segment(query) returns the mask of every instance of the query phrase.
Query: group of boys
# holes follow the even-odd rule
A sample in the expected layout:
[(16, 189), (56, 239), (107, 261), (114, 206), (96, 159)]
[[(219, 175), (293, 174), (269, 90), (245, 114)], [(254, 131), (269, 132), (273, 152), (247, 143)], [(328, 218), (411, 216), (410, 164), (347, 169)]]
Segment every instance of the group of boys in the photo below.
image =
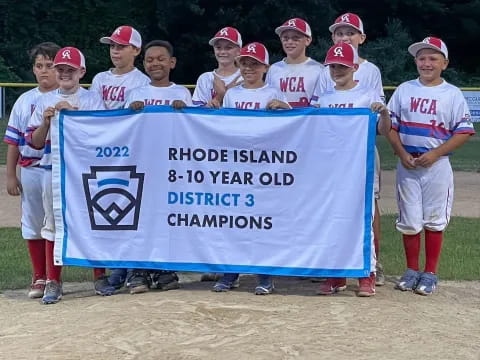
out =
[[(9, 145), (7, 156), (7, 190), (10, 195), (22, 195), (22, 237), (27, 240), (33, 271), (29, 298), (41, 298), (44, 304), (56, 303), (62, 298), (61, 266), (55, 265), (53, 256), (55, 232), (53, 206), (49, 127), (52, 118), (62, 109), (85, 109), (92, 110), (129, 108), (140, 111), (146, 105), (169, 105), (178, 110), (186, 106), (225, 107), (240, 109), (290, 109), (294, 107), (367, 107), (378, 113), (377, 132), (387, 136), (400, 160), (397, 169), (397, 191), (400, 212), (396, 228), (402, 233), (407, 262), (407, 270), (396, 285), (397, 289), (428, 295), (434, 291), (438, 280), (436, 276), (443, 232), (449, 221), (453, 192), (453, 178), (448, 155), (465, 142), (474, 132), (467, 105), (460, 91), (440, 77), (448, 64), (448, 52), (445, 44), (438, 38), (430, 37), (409, 47), (409, 52), (414, 56), (420, 78), (401, 84), (386, 106), (380, 72), (375, 65), (358, 56), (358, 48), (366, 39), (362, 20), (355, 14), (347, 13), (338, 17), (329, 28), (334, 45), (328, 50), (323, 65), (307, 56), (306, 51), (312, 40), (311, 28), (304, 19), (292, 18), (275, 29), (286, 55), (284, 59), (270, 66), (268, 52), (263, 44), (254, 41), (244, 46), (238, 29), (231, 27), (221, 28), (210, 41), (218, 64), (217, 69), (200, 75), (192, 98), (188, 89), (170, 81), (170, 72), (177, 65), (172, 45), (168, 41), (155, 40), (144, 46), (144, 68), (148, 77), (134, 66), (135, 58), (141, 53), (142, 41), (139, 32), (129, 26), (120, 26), (108, 37), (101, 37), (100, 42), (110, 45), (110, 57), (114, 67), (95, 76), (90, 90), (84, 90), (79, 83), (86, 71), (85, 59), (81, 51), (73, 47), (60, 48), (52, 43), (43, 43), (32, 49), (31, 56), (38, 87), (23, 94), (14, 105), (4, 139)], [(100, 295), (111, 295), (125, 284), (133, 294), (147, 291), (152, 287), (164, 290), (178, 288), (178, 277), (174, 272), (165, 270), (115, 269), (107, 277), (105, 269), (94, 269), (95, 292)], [(379, 195), (379, 160), (377, 151), (376, 162), (374, 218), (372, 224), (371, 276), (359, 279), (358, 295), (369, 297), (375, 295), (375, 285), (384, 285), (383, 267), (378, 263), (380, 230), (377, 199)], [(213, 290), (221, 293), (239, 286), (239, 274), (203, 274), (203, 279), (216, 280)], [(346, 278), (328, 278), (320, 283), (319, 295), (331, 295), (346, 288)], [(262, 295), (270, 294), (274, 289), (272, 276), (259, 274), (255, 294)], [(425, 229), (426, 266), (423, 272), (419, 271), (420, 234)], [(16, 164), (20, 165), (21, 181), (16, 176)]]

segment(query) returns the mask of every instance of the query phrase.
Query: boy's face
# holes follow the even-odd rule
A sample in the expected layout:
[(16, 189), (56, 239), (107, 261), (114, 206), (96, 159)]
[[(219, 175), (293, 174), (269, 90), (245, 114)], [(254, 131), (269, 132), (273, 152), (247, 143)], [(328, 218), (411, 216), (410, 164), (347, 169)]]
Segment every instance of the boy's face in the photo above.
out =
[(253, 85), (263, 83), (263, 75), (268, 71), (268, 66), (252, 58), (248, 57), (241, 57), (238, 62), (239, 62), (240, 71), (245, 83)]
[(235, 59), (240, 53), (240, 47), (227, 40), (221, 39), (215, 41), (214, 46), (213, 45), (215, 57), (219, 65), (230, 65), (234, 63)]
[(281, 33), (280, 38), (284, 52), (288, 56), (286, 57), (297, 58), (300, 56), (305, 54), (306, 49), (310, 44), (312, 39), (298, 31), (294, 30), (286, 30)]
[(129, 67), (133, 66), (135, 58), (140, 53), (140, 49), (135, 47), (131, 45), (123, 45), (115, 43), (111, 43), (110, 46), (110, 55), (112, 63), (115, 67), (120, 69)]
[(56, 74), (55, 69), (53, 65), (53, 59), (47, 58), (42, 55), (38, 55), (35, 59), (33, 66), (33, 72), (36, 78), (38, 84), (41, 89), (49, 90), (55, 88), (57, 85)]
[(366, 35), (361, 33), (356, 29), (350, 26), (341, 26), (335, 29), (332, 35), (332, 39), (334, 44), (342, 43), (347, 43), (351, 45), (358, 50), (358, 46), (362, 44), (366, 40)]
[(86, 71), (85, 68), (75, 68), (71, 66), (64, 64), (60, 64), (55, 66), (56, 80), (60, 88), (64, 90), (71, 90), (78, 86), (81, 78), (83, 77)]
[(426, 82), (430, 83), (441, 78), (441, 73), (447, 68), (448, 64), (448, 60), (444, 56), (444, 55), (437, 51), (432, 49), (422, 49), (416, 54), (415, 61), (420, 78)]
[(171, 70), (175, 68), (176, 62), (176, 58), (171, 56), (168, 51), (165, 47), (157, 46), (153, 46), (148, 48), (145, 54), (144, 62), (144, 66), (145, 70), (152, 80), (158, 81), (165, 80), (169, 80), (169, 75)]
[(344, 86), (350, 82), (353, 81), (353, 75), (356, 70), (357, 69), (353, 68), (340, 64), (331, 64), (329, 65), (328, 65), (331, 78), (335, 83), (338, 86)]

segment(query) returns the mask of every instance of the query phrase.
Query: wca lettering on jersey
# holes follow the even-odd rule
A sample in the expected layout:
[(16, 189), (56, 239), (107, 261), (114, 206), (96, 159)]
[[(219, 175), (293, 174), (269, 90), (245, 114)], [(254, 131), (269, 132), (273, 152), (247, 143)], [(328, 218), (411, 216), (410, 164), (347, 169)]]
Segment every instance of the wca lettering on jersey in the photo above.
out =
[(329, 104), (328, 107), (331, 108), (354, 108), (353, 103), (347, 103), (349, 104), (342, 103), (344, 104)]
[(111, 86), (102, 85), (102, 90), (103, 100), (106, 101), (117, 101), (124, 102), (125, 100), (125, 86)]
[(144, 99), (144, 105), (170, 105), (171, 101), (168, 99)]
[(411, 96), (410, 112), (419, 112), (423, 114), (425, 114), (436, 115), (437, 113), (436, 108), (437, 100), (433, 99), (415, 98)]
[(304, 81), (303, 77), (288, 77), (284, 78), (280, 78), (280, 88), (282, 92), (300, 92), (305, 93)]
[(247, 102), (244, 101), (240, 102), (235, 102), (235, 105), (236, 109), (251, 109), (256, 110), (260, 109), (260, 103), (258, 102)]

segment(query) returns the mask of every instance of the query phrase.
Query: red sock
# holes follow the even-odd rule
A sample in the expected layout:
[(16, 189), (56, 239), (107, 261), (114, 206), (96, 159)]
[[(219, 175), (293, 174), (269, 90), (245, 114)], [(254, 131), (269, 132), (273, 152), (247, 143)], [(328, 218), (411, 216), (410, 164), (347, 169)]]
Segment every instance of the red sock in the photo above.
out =
[(426, 260), (424, 272), (436, 273), (440, 255), (442, 246), (443, 238), (443, 232), (439, 231), (435, 231), (425, 230), (425, 250)]
[(105, 269), (103, 268), (93, 268), (94, 280), (96, 280), (100, 277), (105, 275)]
[(60, 266), (54, 265), (54, 242), (52, 241), (45, 240), (46, 248), (46, 258), (47, 280), (54, 280), (58, 282), (61, 282), (61, 274), (62, 266)]
[(27, 244), (31, 260), (32, 266), (33, 278), (32, 280), (34, 281), (38, 279), (46, 279), (46, 265), (45, 242), (46, 240), (42, 239), (37, 239), (33, 240), (27, 240)]
[(407, 263), (407, 267), (415, 271), (419, 271), (419, 257), (420, 251), (421, 233), (413, 235), (407, 235), (403, 234), (403, 240), (405, 252)]

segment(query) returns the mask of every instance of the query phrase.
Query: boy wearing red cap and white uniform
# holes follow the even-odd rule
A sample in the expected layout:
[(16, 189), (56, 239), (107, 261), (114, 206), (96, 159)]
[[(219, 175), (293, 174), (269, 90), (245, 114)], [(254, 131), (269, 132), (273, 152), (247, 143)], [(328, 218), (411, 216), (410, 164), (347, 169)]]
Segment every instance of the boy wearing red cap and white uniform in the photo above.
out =
[[(363, 23), (358, 15), (351, 13), (346, 13), (339, 16), (329, 28), (329, 30), (332, 34), (332, 40), (334, 44), (345, 42), (351, 44), (359, 53), (359, 46), (365, 42), (366, 38)], [(384, 101), (384, 95), (380, 70), (374, 64), (363, 58), (359, 57), (359, 68), (354, 74), (354, 80), (358, 82), (365, 87), (374, 88)], [(327, 76), (322, 76), (321, 80), (318, 84), (319, 87), (316, 92), (323, 93), (333, 88), (335, 84), (328, 74), (328, 68), (325, 72)]]
[[(248, 44), (242, 48), (237, 61), (239, 65), (241, 74), (244, 80), (243, 84), (237, 86), (228, 90), (227, 91), (223, 100), (223, 107), (227, 108), (246, 109), (289, 109), (291, 108), (286, 101), (284, 94), (276, 88), (265, 83), (263, 78), (269, 67), (269, 57), (268, 52), (264, 45), (257, 42)], [(239, 286), (238, 279), (239, 273), (226, 273), (214, 286), (212, 290), (216, 292), (226, 292)], [(270, 275), (258, 275), (258, 283), (254, 291), (256, 295), (266, 295), (271, 293), (274, 289), (274, 284)]]
[[(132, 27), (127, 25), (119, 26), (109, 37), (101, 37), (100, 42), (104, 44), (108, 44), (110, 48), (110, 58), (114, 67), (107, 71), (99, 73), (93, 78), (90, 91), (97, 92), (103, 99), (106, 109), (120, 109), (124, 107), (129, 92), (134, 88), (147, 85), (150, 81), (148, 77), (134, 66), (135, 59), (141, 52), (142, 41), (140, 33)], [(108, 296), (114, 294), (116, 290), (122, 287), (126, 277), (126, 269), (113, 269), (110, 276), (105, 276), (105, 269), (101, 268), (94, 268), (94, 286), (96, 295)]]
[[(353, 13), (346, 13), (339, 16), (329, 28), (329, 30), (332, 34), (332, 40), (334, 44), (344, 42), (352, 45), (358, 52), (359, 46), (365, 42), (366, 36), (363, 23), (359, 16)], [(377, 66), (363, 58), (359, 57), (359, 65), (358, 69), (354, 74), (354, 80), (365, 88), (373, 88), (379, 95), (384, 103), (384, 95), (380, 70)], [(380, 214), (378, 204), (378, 200), (380, 197), (380, 158), (377, 149), (375, 151), (375, 187), (374, 191), (375, 197), (375, 215), (374, 220), (375, 248), (377, 259), (379, 258), (380, 242), (381, 231), (380, 230)], [(334, 87), (335, 83), (330, 76), (327, 68), (320, 78), (313, 98), (315, 101), (319, 94), (330, 90)], [(383, 270), (383, 266), (377, 261), (376, 285), (384, 285), (385, 281)]]
[[(41, 236), (41, 231), (44, 215), (42, 199), (42, 188), (43, 170), (38, 166), (42, 155), (42, 151), (33, 149), (25, 143), (25, 134), (28, 123), (38, 100), (41, 95), (57, 88), (55, 70), (53, 66), (53, 60), (60, 47), (52, 42), (45, 42), (37, 45), (30, 52), (34, 74), (38, 83), (37, 87), (22, 94), (15, 103), (10, 114), (4, 140), (8, 144), (6, 165), (7, 175), (7, 191), (9, 195), (16, 196), (21, 195), (21, 207), (22, 211), (21, 226), (22, 237), (26, 240), (32, 266), (32, 283), (28, 294), (29, 298), (41, 298), (44, 293), (46, 278), (45, 240)], [(17, 164), (20, 168), (20, 178), (17, 177)]]
[(125, 107), (129, 107), (135, 110), (139, 110), (148, 105), (169, 105), (177, 108), (181, 108), (187, 106), (193, 106), (192, 99), (190, 92), (186, 87), (174, 83), (170, 81), (170, 71), (174, 69), (176, 65), (176, 59), (174, 56), (173, 46), (167, 41), (159, 40), (150, 41), (145, 47), (144, 66), (146, 72), (150, 77), (150, 82), (148, 85), (134, 89), (130, 93), (126, 101)]
[(318, 80), (324, 66), (306, 55), (306, 50), (312, 41), (312, 34), (310, 26), (305, 20), (298, 18), (288, 19), (283, 25), (276, 28), (275, 32), (280, 38), (286, 58), (272, 65), (267, 74), (266, 83), (277, 88), (284, 93), (289, 104), (293, 107), (304, 107), (309, 106)]
[[(198, 78), (192, 99), (194, 106), (202, 106), (220, 108), (222, 104), (224, 95), (227, 90), (240, 84), (243, 80), (235, 60), (239, 56), (242, 45), (242, 40), (241, 35), (237, 29), (232, 27), (224, 27), (217, 32), (213, 38), (209, 40), (209, 44), (213, 47), (215, 57), (218, 64), (218, 68), (210, 72), (205, 72)], [(204, 273), (201, 277), (201, 281), (216, 281), (220, 278), (221, 274), (215, 273)]]
[(93, 78), (90, 90), (99, 93), (102, 97), (105, 103), (106, 109), (120, 109), (124, 107), (126, 99), (130, 90), (137, 87), (146, 85), (150, 82), (149, 78), (134, 66), (135, 58), (140, 54), (142, 45), (142, 40), (139, 32), (130, 26), (124, 25), (119, 27), (108, 37), (102, 37), (99, 42), (110, 45), (110, 57), (114, 67), (107, 71), (99, 73)]
[(215, 57), (218, 63), (218, 68), (210, 72), (205, 72), (198, 78), (193, 96), (193, 104), (196, 106), (203, 106), (219, 108), (221, 106), (226, 90), (240, 84), (242, 80), (239, 69), (236, 65), (235, 60), (239, 54), (242, 46), (242, 39), (238, 30), (232, 27), (224, 27), (218, 31), (212, 39), (208, 42), (213, 48)]
[[(180, 109), (186, 106), (193, 106), (190, 91), (185, 87), (174, 83), (170, 81), (170, 71), (174, 69), (176, 64), (176, 60), (173, 47), (168, 41), (158, 40), (154, 40), (145, 45), (144, 67), (146, 72), (150, 77), (150, 84), (146, 86), (136, 88), (131, 91), (126, 101), (125, 107), (128, 107), (133, 110), (140, 110), (149, 105), (157, 106), (164, 105), (171, 106), (176, 109)], [(179, 288), (178, 277), (174, 271), (168, 271), (149, 269), (128, 269), (126, 286), (130, 289), (130, 294), (136, 294), (146, 292), (152, 287), (163, 291), (175, 289)]]
[[(352, 45), (341, 42), (328, 49), (324, 65), (328, 65), (330, 76), (335, 83), (334, 88), (329, 91), (320, 94), (319, 99), (315, 104), (320, 107), (341, 108), (350, 108), (367, 107), (380, 114), (377, 126), (378, 132), (383, 135), (387, 135), (389, 133), (391, 126), (390, 116), (387, 108), (383, 103), (377, 91), (373, 88), (365, 87), (354, 80), (354, 73), (357, 72), (359, 59), (356, 49)], [(374, 250), (371, 254), (371, 267), (372, 271), (369, 277), (363, 278), (359, 278), (359, 287), (358, 296), (371, 296), (375, 295), (375, 275), (376, 259)], [(325, 282), (321, 284), (318, 293), (322, 295), (329, 295), (342, 290), (346, 288), (346, 278), (328, 278)], [(375, 246), (372, 235), (372, 251)]]
[(101, 97), (97, 94), (81, 88), (79, 82), (86, 72), (85, 59), (83, 55), (76, 47), (65, 47), (58, 51), (53, 62), (55, 69), (58, 88), (43, 95), (39, 99), (26, 131), (26, 142), (35, 149), (43, 149), (43, 155), (40, 161), (40, 167), (44, 168), (42, 198), (45, 215), (44, 222), (41, 232), (42, 238), (46, 239), (46, 267), (47, 277), (45, 291), (42, 300), (43, 304), (51, 304), (56, 303), (62, 298), (61, 273), (61, 266), (54, 266), (53, 257), (55, 234), (55, 226), (53, 209), (51, 144), (50, 137), (50, 124), (52, 117), (56, 116), (61, 109), (77, 110), (101, 110), (105, 108)]
[[(428, 295), (434, 292), (438, 281), (436, 273), (443, 239), (443, 233), (449, 221), (453, 199), (453, 174), (449, 160), (449, 155), (463, 144), (475, 133), (466, 101), (460, 90), (443, 79), (440, 74), (448, 67), (449, 59), (447, 47), (440, 38), (428, 37), (422, 41), (409, 46), (408, 51), (414, 57), (419, 75), (418, 79), (404, 82), (396, 89), (387, 105), (394, 117), (390, 140), (395, 152), (399, 157), (397, 168), (397, 195), (399, 211), (396, 228), (402, 233), (407, 265), (407, 269), (395, 287), (403, 291), (412, 290), (421, 295)], [(419, 272), (419, 258), (422, 230), (425, 234), (425, 267), (423, 272)]]

